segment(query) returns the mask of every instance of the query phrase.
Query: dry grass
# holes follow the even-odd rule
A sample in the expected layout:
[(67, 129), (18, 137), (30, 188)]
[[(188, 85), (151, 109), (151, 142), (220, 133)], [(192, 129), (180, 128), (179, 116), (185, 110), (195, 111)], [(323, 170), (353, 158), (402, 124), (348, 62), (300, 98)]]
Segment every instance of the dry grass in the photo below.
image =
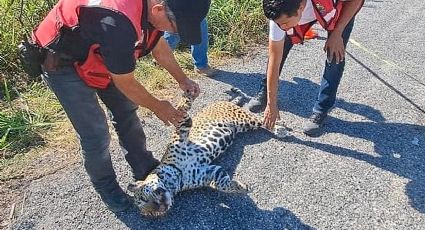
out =
[[(65, 121), (56, 124), (44, 138), (46, 144), (32, 149), (27, 152), (18, 154), (11, 158), (1, 161), (0, 168), (0, 219), (6, 220), (5, 227), (8, 219), (6, 218), (9, 214), (12, 204), (16, 204), (16, 207), (20, 207), (27, 187), (31, 181), (56, 172), (61, 169), (65, 168), (80, 161), (80, 157), (78, 153), (78, 143), (69, 121)], [(0, 223), (1, 230), (2, 223)]]

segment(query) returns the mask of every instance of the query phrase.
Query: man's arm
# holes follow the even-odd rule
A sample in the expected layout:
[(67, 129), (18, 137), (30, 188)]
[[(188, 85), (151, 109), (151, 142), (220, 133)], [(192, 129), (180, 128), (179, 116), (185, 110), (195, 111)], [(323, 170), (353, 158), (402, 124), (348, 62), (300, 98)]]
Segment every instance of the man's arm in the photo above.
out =
[(327, 40), (323, 50), (327, 53), (329, 63), (332, 62), (332, 59), (335, 58), (336, 64), (344, 60), (345, 51), (342, 38), (342, 34), (345, 28), (350, 21), (360, 9), (362, 7), (364, 0), (341, 0), (343, 5), (336, 25), (334, 29)]
[(102, 11), (92, 8), (88, 8), (81, 12), (82, 14), (80, 23), (82, 23), (81, 29), (88, 33), (92, 38), (100, 44), (100, 51), (103, 56), (103, 60), (105, 65), (110, 72), (115, 86), (128, 98), (136, 104), (147, 108), (156, 114), (155, 115), (167, 125), (171, 123), (175, 125), (185, 116), (181, 112), (173, 108), (171, 104), (167, 101), (159, 100), (150, 94), (134, 77), (135, 62), (134, 55), (134, 42), (138, 39), (132, 25), (125, 16), (112, 11)]
[(268, 48), (269, 56), (267, 72), (267, 90), (268, 88), (267, 98), (268, 104), (273, 105), (277, 105), (277, 96), (279, 76), (279, 69), (282, 59), (284, 44), (284, 39), (280, 41), (277, 41), (269, 40), (269, 44)]
[(335, 28), (333, 32), (336, 32), (342, 34), (343, 31), (347, 25), (350, 21), (360, 9), (362, 6), (364, 2), (364, 0), (341, 0), (343, 5), (340, 13), (340, 17), (339, 17)]
[(200, 93), (199, 87), (196, 83), (189, 79), (178, 64), (175, 58), (173, 53), (166, 40), (162, 36), (153, 50), (152, 49), (152, 54), (155, 59), (162, 66), (168, 71), (179, 84), (180, 88), (185, 91), (190, 91), (196, 98)]
[(272, 129), (274, 127), (276, 119), (280, 118), (279, 117), (279, 112), (277, 104), (278, 85), (279, 79), (279, 69), (282, 59), (284, 44), (284, 38), (279, 41), (274, 41), (269, 38), (269, 56), (267, 72), (267, 105), (265, 110), (264, 119), (264, 124), (268, 129)]
[(180, 111), (175, 109), (168, 101), (163, 100), (159, 100), (149, 93), (134, 77), (134, 72), (126, 74), (112, 74), (112, 79), (116, 87), (128, 98), (136, 104), (147, 108), (156, 114), (155, 115), (167, 125), (171, 123), (177, 127), (179, 121), (183, 119), (184, 113)]

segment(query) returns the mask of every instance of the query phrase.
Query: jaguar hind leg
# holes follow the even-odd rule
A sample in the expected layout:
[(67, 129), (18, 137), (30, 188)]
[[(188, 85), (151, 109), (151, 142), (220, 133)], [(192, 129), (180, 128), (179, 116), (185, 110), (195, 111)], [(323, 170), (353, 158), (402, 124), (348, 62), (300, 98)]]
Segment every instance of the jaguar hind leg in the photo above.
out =
[(248, 187), (244, 184), (236, 180), (232, 180), (227, 172), (220, 166), (215, 165), (211, 165), (207, 167), (206, 166), (205, 182), (204, 180), (205, 184), (206, 185), (210, 187), (219, 191), (230, 193), (247, 193), (248, 191)]
[(232, 180), (230, 186), (228, 190), (224, 190), (225, 192), (240, 193), (248, 193), (249, 191), (248, 186), (241, 182), (237, 180)]
[(262, 115), (258, 115), (250, 112), (242, 105), (244, 105), (243, 101), (247, 101), (251, 100), (251, 97), (249, 96), (240, 89), (235, 87), (232, 87), (229, 92), (230, 93), (232, 97), (229, 101), (239, 106), (246, 111), (249, 115), (250, 119), (253, 123), (252, 123), (254, 128), (261, 127), (263, 128), (274, 135), (275, 137), (279, 138), (283, 138), (291, 135), (291, 133), (293, 130), (284, 124), (283, 120), (279, 120), (277, 121), (273, 130), (269, 130), (267, 129), (262, 125), (263, 121)]

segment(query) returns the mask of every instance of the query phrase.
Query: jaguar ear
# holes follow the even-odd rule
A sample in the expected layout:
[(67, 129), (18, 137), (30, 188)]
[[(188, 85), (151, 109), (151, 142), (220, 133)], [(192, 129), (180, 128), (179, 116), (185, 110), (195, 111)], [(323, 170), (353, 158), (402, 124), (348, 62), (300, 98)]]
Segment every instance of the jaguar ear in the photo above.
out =
[(135, 181), (137, 182), (133, 182), (129, 184), (127, 188), (129, 191), (134, 193), (141, 190), (142, 189), (144, 184), (143, 181)]

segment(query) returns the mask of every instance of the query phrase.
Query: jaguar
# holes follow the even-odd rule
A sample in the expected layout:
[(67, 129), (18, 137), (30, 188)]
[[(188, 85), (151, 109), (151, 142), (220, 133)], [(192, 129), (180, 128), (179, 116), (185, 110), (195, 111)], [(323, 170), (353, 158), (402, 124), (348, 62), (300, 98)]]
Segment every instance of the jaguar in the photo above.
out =
[[(178, 104), (177, 109), (186, 113), (184, 119), (180, 121), (172, 135), (172, 140), (167, 147), (159, 165), (144, 179), (129, 184), (128, 190), (133, 193), (134, 202), (140, 210), (142, 215), (152, 217), (164, 216), (174, 203), (174, 198), (180, 191), (204, 187), (210, 187), (216, 190), (229, 193), (244, 193), (248, 191), (247, 186), (237, 180), (231, 179), (230, 175), (220, 166), (214, 165), (213, 161), (231, 145), (237, 133), (264, 128), (262, 120), (259, 116), (244, 109), (231, 101), (221, 101), (213, 103), (203, 109), (192, 119), (188, 114), (194, 100), (190, 94), (185, 93)], [(290, 129), (280, 123), (274, 128), (274, 135), (279, 138), (287, 136)]]

